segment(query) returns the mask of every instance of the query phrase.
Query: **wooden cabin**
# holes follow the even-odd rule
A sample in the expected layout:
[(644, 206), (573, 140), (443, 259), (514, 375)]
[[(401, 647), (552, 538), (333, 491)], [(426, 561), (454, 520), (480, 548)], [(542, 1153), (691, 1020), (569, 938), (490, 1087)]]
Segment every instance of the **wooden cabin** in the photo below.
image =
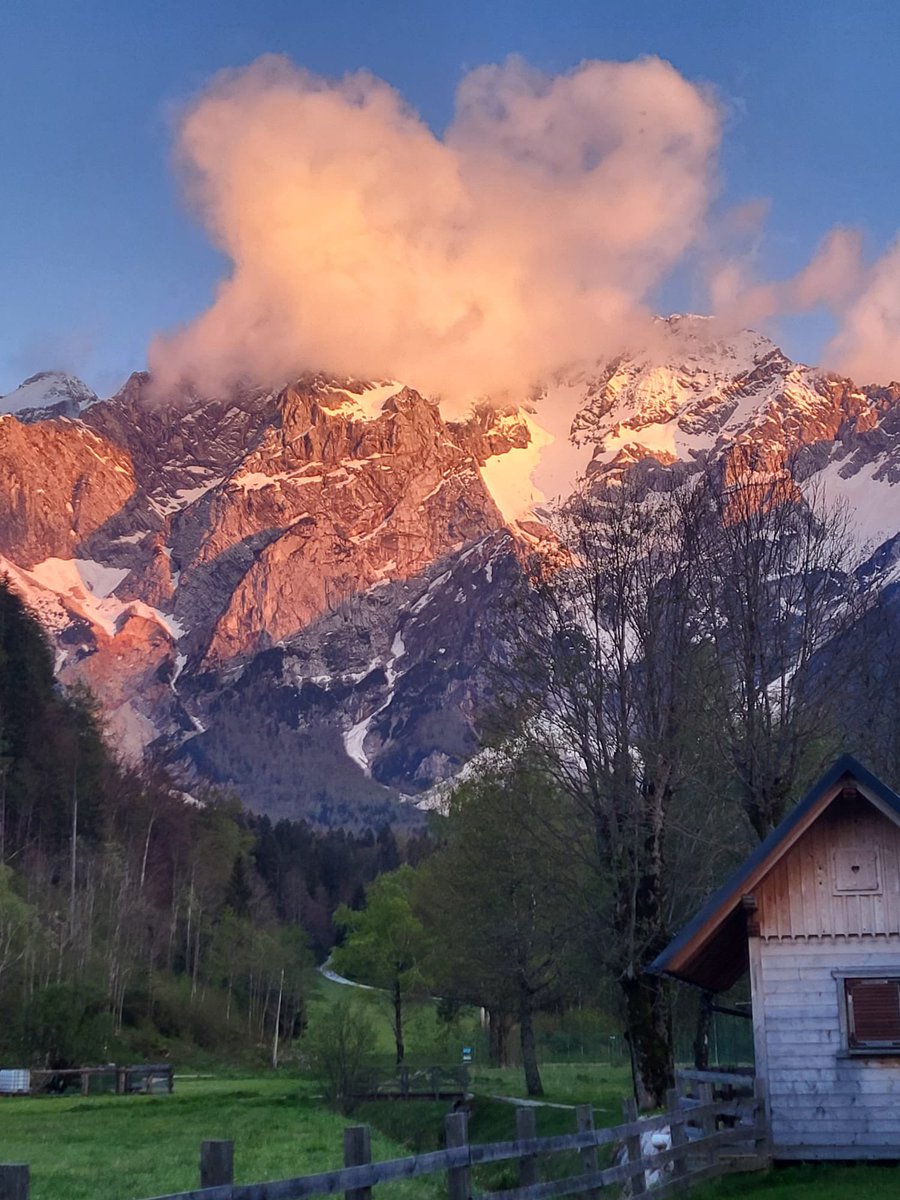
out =
[(772, 1156), (777, 1159), (900, 1159), (900, 798), (851, 757), (842, 757), (655, 960), (650, 969), (714, 993), (725, 991), (749, 970), (756, 1071), (764, 1081)]

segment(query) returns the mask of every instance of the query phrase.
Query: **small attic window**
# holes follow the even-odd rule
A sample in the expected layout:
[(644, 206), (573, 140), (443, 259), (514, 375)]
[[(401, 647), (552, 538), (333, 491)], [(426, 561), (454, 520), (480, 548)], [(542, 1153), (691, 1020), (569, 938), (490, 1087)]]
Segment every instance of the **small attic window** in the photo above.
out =
[(875, 847), (860, 847), (858, 848), (835, 848), (833, 852), (833, 877), (835, 894), (877, 893), (881, 891), (881, 876), (878, 851)]
[(900, 1051), (900, 977), (894, 976), (865, 978), (844, 978), (846, 1013), (847, 1047), (851, 1051), (874, 1050)]

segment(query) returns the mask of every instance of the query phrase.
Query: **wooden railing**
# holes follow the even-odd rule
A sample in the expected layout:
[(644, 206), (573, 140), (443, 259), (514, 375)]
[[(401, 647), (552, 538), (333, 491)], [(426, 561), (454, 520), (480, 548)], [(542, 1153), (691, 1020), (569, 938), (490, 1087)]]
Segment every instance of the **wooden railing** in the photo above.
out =
[(106, 1078), (113, 1086), (107, 1089), (118, 1095), (158, 1090), (173, 1091), (173, 1069), (171, 1064), (149, 1064), (123, 1065), (112, 1063), (100, 1066), (86, 1066), (56, 1070), (48, 1068), (31, 1070), (31, 1091), (64, 1090), (70, 1083), (79, 1087), (82, 1095), (87, 1097), (91, 1092), (93, 1082)]
[(354, 1094), (355, 1099), (419, 1099), (450, 1100), (465, 1097), (469, 1087), (469, 1073), (465, 1064), (456, 1067), (430, 1066), (419, 1068), (401, 1067), (390, 1077), (384, 1079), (372, 1074)]
[[(600, 1189), (630, 1181), (632, 1197), (648, 1193), (659, 1200), (692, 1184), (740, 1168), (739, 1153), (745, 1165), (759, 1166), (768, 1155), (764, 1104), (760, 1082), (755, 1083), (753, 1097), (744, 1100), (691, 1102), (689, 1107), (674, 1088), (669, 1094), (666, 1113), (638, 1120), (633, 1100), (625, 1103), (626, 1122), (613, 1128), (594, 1129), (591, 1105), (576, 1108), (577, 1132), (537, 1138), (534, 1107), (517, 1109), (517, 1138), (506, 1142), (469, 1144), (465, 1111), (448, 1114), (445, 1124), (446, 1149), (393, 1160), (372, 1163), (368, 1126), (348, 1126), (344, 1131), (344, 1168), (323, 1173), (248, 1185), (233, 1183), (233, 1142), (207, 1141), (201, 1145), (200, 1188), (156, 1198), (160, 1200), (293, 1200), (344, 1193), (348, 1200), (371, 1200), (372, 1186), (446, 1171), (448, 1200), (472, 1200), (472, 1169), (487, 1164), (517, 1161), (519, 1187), (480, 1194), (476, 1200), (539, 1200), (582, 1193), (589, 1197)], [(29, 1200), (28, 1167), (20, 1164), (0, 1165), (0, 1200)], [(539, 1165), (546, 1157), (577, 1150), (581, 1169), (575, 1174), (539, 1181)], [(642, 1153), (642, 1135), (666, 1130), (670, 1134), (670, 1147), (649, 1155)], [(624, 1160), (602, 1169), (598, 1163), (600, 1146), (624, 1145)], [(666, 1182), (648, 1189), (646, 1173), (662, 1171)]]

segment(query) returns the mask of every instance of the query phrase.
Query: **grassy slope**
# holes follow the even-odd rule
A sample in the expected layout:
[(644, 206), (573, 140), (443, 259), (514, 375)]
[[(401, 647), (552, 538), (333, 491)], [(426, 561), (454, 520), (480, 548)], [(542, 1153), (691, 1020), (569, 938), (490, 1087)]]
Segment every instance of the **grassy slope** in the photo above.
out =
[[(404, 1036), (408, 1053), (420, 1059), (426, 1059), (431, 1062), (458, 1062), (461, 1045), (470, 1042), (478, 1025), (472, 1009), (450, 1027), (437, 1019), (434, 1001), (422, 998), (407, 998), (404, 1003)], [(350, 995), (368, 1011), (376, 1034), (375, 1053), (387, 1063), (393, 1061), (395, 1046), (392, 1023), (393, 1015), (392, 1000), (388, 993), (378, 989), (349, 988), (328, 980), (316, 973), (310, 995), (310, 1006), (333, 1003)]]
[[(250, 1182), (332, 1170), (342, 1164), (342, 1131), (346, 1121), (323, 1107), (312, 1086), (289, 1077), (224, 1080), (177, 1081), (173, 1097), (7, 1098), (0, 1100), (0, 1162), (28, 1162), (32, 1170), (32, 1200), (135, 1200), (198, 1186), (199, 1144), (205, 1138), (234, 1139), (236, 1182)], [(373, 1157), (381, 1159), (404, 1156), (408, 1150), (373, 1130)], [(427, 1185), (399, 1184), (393, 1194), (408, 1199), (432, 1194)]]
[(900, 1192), (900, 1170), (894, 1165), (832, 1165), (821, 1164), (778, 1168), (758, 1176), (732, 1176), (691, 1192), (691, 1200), (800, 1200), (893, 1200)]
[[(23, 1161), (32, 1164), (32, 1200), (139, 1200), (197, 1186), (199, 1142), (205, 1138), (232, 1138), (236, 1144), (236, 1181), (246, 1182), (285, 1177), (336, 1168), (341, 1165), (343, 1119), (323, 1107), (312, 1085), (283, 1076), (226, 1080), (178, 1081), (173, 1097), (22, 1098), (0, 1100), (0, 1161)], [(900, 1171), (895, 1167), (863, 1166), (778, 1169), (764, 1176), (734, 1176), (692, 1193), (693, 1200), (886, 1200), (900, 1193)], [(431, 1149), (447, 1105), (397, 1103), (370, 1105), (354, 1119), (373, 1124), (373, 1156), (377, 1159), (402, 1157), (414, 1149)], [(616, 1123), (612, 1092), (621, 1095), (623, 1079), (608, 1079), (609, 1068), (548, 1069), (553, 1094), (563, 1102), (581, 1101), (596, 1071), (597, 1096), (610, 1100), (595, 1111), (598, 1124)], [(474, 1101), (472, 1140), (489, 1141), (512, 1136), (514, 1107), (480, 1096)], [(445, 1193), (442, 1175), (395, 1185), (389, 1191), (398, 1200), (436, 1200)], [(573, 1127), (573, 1113), (563, 1109), (544, 1108), (537, 1113), (539, 1135), (563, 1132)], [(475, 1183), (493, 1187), (515, 1187), (515, 1168), (497, 1168)], [(480, 1082), (493, 1091), (498, 1080), (483, 1071)]]
[[(173, 1097), (0, 1098), (0, 1162), (22, 1161), (32, 1164), (32, 1200), (139, 1200), (197, 1186), (199, 1142), (207, 1137), (234, 1139), (237, 1183), (282, 1178), (340, 1167), (344, 1119), (324, 1108), (313, 1084), (299, 1081), (290, 1069), (276, 1077), (178, 1081)], [(729, 1178), (690, 1194), (694, 1200), (887, 1200), (900, 1192), (896, 1167), (819, 1167), (780, 1169), (763, 1176)], [(372, 1124), (374, 1159), (387, 1159), (437, 1147), (447, 1104), (423, 1101), (368, 1104), (352, 1121)], [(621, 1101), (630, 1089), (627, 1068), (580, 1063), (542, 1066), (545, 1100), (559, 1104), (592, 1103), (598, 1127), (621, 1121)], [(521, 1069), (494, 1070), (477, 1065), (472, 1071), (473, 1103), (469, 1132), (473, 1141), (488, 1142), (514, 1136), (515, 1108), (489, 1097), (523, 1095)], [(408, 1043), (436, 1061), (451, 1061), (471, 1032), (471, 1019), (451, 1031), (436, 1024), (432, 1004), (422, 1001), (409, 1004)], [(377, 1031), (379, 1054), (388, 1060), (393, 1047), (388, 998), (378, 992), (355, 992), (370, 1011)], [(390, 1186), (396, 1200), (436, 1200), (445, 1193), (442, 1175)], [(539, 1136), (565, 1132), (574, 1128), (574, 1112), (549, 1106), (536, 1113)], [(479, 1188), (516, 1186), (514, 1167), (497, 1167), (475, 1180)], [(317, 977), (311, 1002), (328, 1004), (347, 989)]]

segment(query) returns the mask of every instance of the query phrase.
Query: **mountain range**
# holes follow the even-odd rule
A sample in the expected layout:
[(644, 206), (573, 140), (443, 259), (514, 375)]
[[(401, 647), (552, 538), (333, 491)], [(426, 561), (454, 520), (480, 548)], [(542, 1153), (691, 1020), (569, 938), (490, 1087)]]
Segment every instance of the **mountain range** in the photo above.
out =
[(309, 374), (280, 389), (239, 387), (222, 396), (156, 395), (149, 376), (135, 373), (115, 396), (101, 400), (78, 379), (52, 371), (30, 378), (0, 403), (0, 567), (36, 611), (53, 641), (60, 680), (84, 680), (99, 698), (113, 745), (133, 760), (148, 752), (169, 764), (190, 794), (209, 782), (234, 790), (251, 809), (347, 826), (417, 817), (416, 801), (459, 770), (476, 749), (479, 722), (490, 696), (485, 642), (521, 551), (542, 543), (544, 507), (530, 477), (549, 439), (547, 414), (555, 418), (556, 456), (590, 478), (700, 471), (711, 458), (739, 457), (744, 469), (767, 471), (792, 454), (804, 486), (849, 504), (872, 589), (892, 589), (900, 540), (900, 384), (870, 387), (789, 360), (768, 338), (748, 331), (722, 339), (703, 318), (673, 317), (662, 323), (661, 347), (563, 371), (520, 405), (477, 405), (464, 418), (449, 419), (436, 402), (397, 382), (338, 379)]

